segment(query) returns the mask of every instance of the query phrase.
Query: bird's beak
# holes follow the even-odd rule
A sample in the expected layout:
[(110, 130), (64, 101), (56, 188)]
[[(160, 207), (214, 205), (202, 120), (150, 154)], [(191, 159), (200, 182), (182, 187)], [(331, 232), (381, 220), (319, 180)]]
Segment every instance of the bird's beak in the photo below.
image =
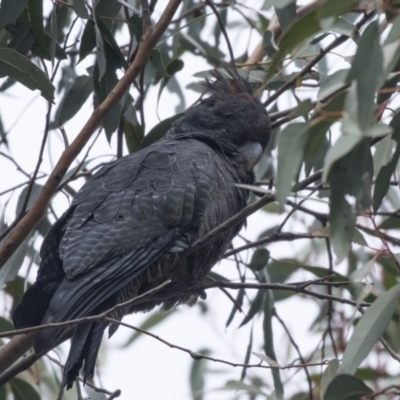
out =
[(246, 171), (251, 171), (260, 159), (263, 153), (263, 149), (260, 143), (256, 142), (248, 142), (243, 145), (239, 147), (239, 150), (246, 162)]

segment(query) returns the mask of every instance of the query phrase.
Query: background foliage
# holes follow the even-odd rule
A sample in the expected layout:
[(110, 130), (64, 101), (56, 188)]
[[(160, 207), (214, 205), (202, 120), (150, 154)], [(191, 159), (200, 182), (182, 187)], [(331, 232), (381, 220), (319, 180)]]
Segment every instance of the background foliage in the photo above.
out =
[[(246, 71), (270, 113), (274, 134), (256, 171), (257, 185), (251, 188), (263, 231), (255, 239), (251, 224), (225, 256), (232, 262), (214, 269), (206, 286), (210, 292), (222, 289), (229, 300), (217, 322), (226, 326), (228, 336), (238, 326), (247, 332), (247, 341), (236, 344), (241, 358), (237, 361), (222, 359), (206, 342), (199, 353), (180, 347), (194, 358), (189, 378), (193, 399), (229, 398), (242, 399), (386, 399), (399, 397), (400, 329), (399, 325), (400, 217), (400, 123), (398, 85), (400, 78), (400, 2), (395, 0), (367, 1), (342, 0), (306, 1), (284, 0), (203, 2), (184, 0), (156, 47), (150, 49), (149, 61), (123, 97), (110, 109), (90, 143), (67, 172), (47, 208), (47, 212), (0, 271), (3, 304), (0, 331), (12, 331), (10, 315), (35, 274), (29, 271), (37, 267), (39, 246), (48, 228), (84, 181), (106, 161), (144, 147), (157, 140), (203, 90), (198, 79), (232, 61), (228, 43), (232, 43), (235, 66)], [(141, 10), (148, 2), (113, 0), (84, 1), (2, 0), (0, 11), (0, 157), (8, 169), (17, 168), (20, 177), (14, 183), (6, 182), (6, 169), (1, 170), (0, 203), (0, 238), (5, 248), (10, 233), (33, 204), (52, 168), (42, 165), (43, 158), (58, 159), (60, 143), (67, 148), (77, 133), (68, 126), (75, 119), (85, 120), (80, 111), (96, 107), (106, 98), (134, 59), (148, 20)], [(7, 121), (7, 96), (26, 95), (24, 87), (41, 94), (31, 101), (41, 102), (43, 113), (29, 123), (44, 126), (38, 152), (30, 155), (36, 166), (27, 172), (21, 165), (21, 140), (17, 128)], [(0, 399), (55, 398), (60, 378), (59, 361), (51, 355), (0, 387)], [(297, 329), (286, 322), (294, 315), (281, 313), (281, 304), (292, 304), (290, 312), (314, 316), (306, 338), (299, 336)], [(145, 317), (141, 327), (146, 333), (174, 314), (153, 313)], [(92, 399), (114, 398), (120, 394), (102, 388), (97, 378), (93, 389), (85, 388)], [(156, 22), (167, 2), (151, 1), (148, 10)], [(109, 157), (95, 156), (99, 141), (110, 142)], [(200, 303), (201, 318), (208, 319), (213, 303)], [(125, 346), (135, 346), (140, 333), (133, 331)], [(69, 391), (64, 398), (76, 398), (76, 392)], [(214, 388), (206, 384), (212, 375)], [(155, 114), (163, 117), (156, 123)]]

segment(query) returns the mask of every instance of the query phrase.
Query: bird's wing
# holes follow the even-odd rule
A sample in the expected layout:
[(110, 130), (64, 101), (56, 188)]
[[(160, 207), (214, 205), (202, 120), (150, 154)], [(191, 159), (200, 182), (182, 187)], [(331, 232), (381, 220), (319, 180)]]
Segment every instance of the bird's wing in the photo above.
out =
[(195, 140), (176, 141), (166, 140), (157, 143), (140, 152), (116, 161), (98, 172), (78, 193), (71, 206), (75, 208), (67, 224), (60, 246), (60, 256), (63, 261), (66, 277), (53, 297), (42, 323), (61, 321), (90, 314), (102, 303), (162, 256), (168, 249), (177, 245), (181, 247), (189, 231), (195, 232), (199, 225), (202, 210), (212, 197), (213, 191), (218, 187), (215, 178), (215, 168), (212, 151), (208, 146)]

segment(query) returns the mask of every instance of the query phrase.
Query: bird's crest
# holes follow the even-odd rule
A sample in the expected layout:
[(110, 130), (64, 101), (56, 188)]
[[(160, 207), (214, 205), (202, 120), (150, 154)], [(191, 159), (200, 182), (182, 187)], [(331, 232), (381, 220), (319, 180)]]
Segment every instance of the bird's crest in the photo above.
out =
[(237, 71), (231, 68), (227, 68), (222, 71), (216, 70), (210, 73), (214, 79), (206, 78), (204, 85), (212, 94), (211, 98), (212, 97), (221, 98), (244, 94), (247, 94), (254, 98), (256, 97), (253, 89), (249, 81), (249, 77), (247, 73), (241, 71)]

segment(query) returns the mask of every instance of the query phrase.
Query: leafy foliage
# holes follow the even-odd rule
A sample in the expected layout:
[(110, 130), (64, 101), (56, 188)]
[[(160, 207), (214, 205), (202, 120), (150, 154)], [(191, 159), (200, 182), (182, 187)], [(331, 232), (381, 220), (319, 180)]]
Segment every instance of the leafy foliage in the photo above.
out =
[[(236, 361), (223, 363), (222, 375), (210, 366), (224, 358), (207, 342), (196, 356), (185, 376), (195, 399), (213, 398), (217, 388), (232, 399), (381, 399), (400, 395), (398, 369), (400, 345), (399, 311), (400, 231), (400, 105), (398, 93), (400, 74), (400, 2), (385, 0), (377, 10), (375, 1), (332, 0), (301, 2), (294, 0), (260, 0), (252, 10), (252, 2), (215, 2), (218, 18), (208, 3), (185, 0), (152, 52), (145, 67), (118, 103), (109, 110), (93, 140), (66, 175), (49, 206), (49, 215), (44, 217), (0, 271), (0, 285), (4, 295), (0, 331), (11, 330), (10, 316), (32, 276), (29, 269), (37, 267), (39, 245), (65, 198), (76, 194), (78, 179), (87, 179), (105, 161), (104, 148), (96, 153), (99, 141), (108, 143), (119, 158), (124, 152), (136, 152), (163, 136), (183, 112), (190, 96), (192, 103), (203, 89), (195, 79), (232, 61), (249, 74), (249, 79), (268, 109), (274, 130), (268, 148), (256, 168), (257, 186), (248, 188), (258, 196), (273, 194), (277, 198), (258, 211), (260, 225), (244, 232), (245, 240), (238, 239), (226, 254), (232, 268), (217, 267), (209, 276), (209, 287), (222, 287), (227, 295), (225, 314), (213, 324), (226, 325), (228, 335), (237, 330), (250, 339), (237, 343)], [(60, 152), (48, 138), (59, 137), (65, 147), (75, 136), (68, 130), (78, 118), (82, 123), (111, 93), (136, 56), (145, 25), (139, 1), (100, 0), (92, 3), (78, 0), (49, 3), (39, 0), (2, 0), (0, 11), (0, 94), (2, 103), (0, 125), (0, 161), (16, 167), (17, 180), (0, 187), (0, 240), (5, 244), (11, 229), (35, 201), (51, 168), (40, 164), (46, 153), (30, 154), (36, 163), (26, 172), (20, 134), (7, 118), (7, 96), (21, 96), (22, 111), (24, 87), (41, 94), (34, 99), (48, 110), (29, 124), (45, 126), (43, 146), (48, 146), (55, 161)], [(54, 398), (58, 390), (59, 371), (54, 372), (52, 364), (42, 361), (0, 387), (0, 399)], [(151, 313), (139, 327), (150, 332), (173, 318), (181, 318), (181, 311), (168, 314)], [(213, 303), (199, 303), (203, 324), (212, 318)], [(298, 315), (313, 316), (312, 324), (298, 328), (289, 321)], [(142, 335), (134, 331), (122, 346), (136, 346)], [(168, 2), (159, 2), (151, 17), (154, 24)], [(231, 61), (224, 30), (232, 42), (235, 59)], [(107, 398), (95, 388), (87, 391), (91, 397)], [(307, 344), (299, 331), (307, 333)], [(10, 210), (15, 201), (16, 213)]]

